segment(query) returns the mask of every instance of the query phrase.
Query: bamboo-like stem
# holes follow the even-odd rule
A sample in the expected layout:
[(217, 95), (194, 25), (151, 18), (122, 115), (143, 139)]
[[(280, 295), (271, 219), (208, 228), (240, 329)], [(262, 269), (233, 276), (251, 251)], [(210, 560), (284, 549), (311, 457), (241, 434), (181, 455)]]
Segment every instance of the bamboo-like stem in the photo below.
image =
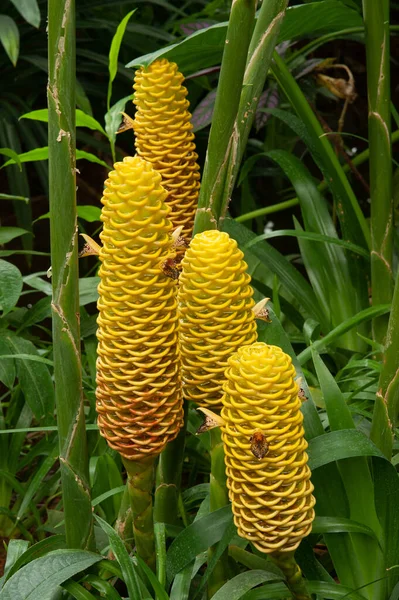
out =
[(392, 455), (393, 437), (393, 432), (399, 423), (399, 338), (398, 334), (399, 328), (399, 272), (398, 272), (395, 285), (392, 307), (389, 318), (386, 340), (386, 344), (384, 353), (373, 415), (371, 431), (371, 439), (380, 449), (390, 461)]
[(223, 55), (214, 111), (201, 185), (198, 208), (194, 226), (194, 234), (209, 229), (216, 229), (219, 217), (223, 209), (225, 185), (229, 169), (229, 163), (232, 143), (237, 141), (237, 136), (232, 134), (239, 105), (248, 49), (255, 21), (256, 0), (233, 0), (231, 10)]
[(150, 456), (139, 461), (130, 461), (124, 458), (123, 461), (128, 477), (128, 482), (127, 482), (133, 518), (133, 530), (137, 554), (144, 560), (149, 567), (155, 571), (156, 560), (153, 519), (153, 508), (152, 495), (154, 483), (154, 471), (156, 456)]
[(306, 587), (305, 581), (304, 581), (301, 570), (294, 557), (294, 552), (276, 552), (269, 555), (271, 559), (277, 567), (278, 566), (285, 576), (287, 585), (291, 592), (293, 600), (311, 600), (311, 596)]
[(87, 548), (93, 545), (93, 525), (88, 470), (87, 446), (82, 388), (79, 317), (78, 260), (76, 197), (75, 134), (75, 0), (48, 0), (48, 40), (49, 74), (48, 95), (49, 125), (48, 132), (51, 253), (53, 297), (52, 302), (55, 388), (60, 452), (60, 458), (66, 538), (69, 548)]
[[(228, 496), (226, 481), (223, 444), (221, 438), (221, 432), (219, 428), (210, 430), (211, 444), (211, 463), (210, 486), (210, 511), (213, 512), (227, 505), (229, 501)], [(208, 581), (208, 598), (212, 598), (219, 588), (221, 588), (228, 579), (228, 550), (226, 550), (219, 559)], [(208, 552), (208, 562), (214, 554), (214, 548), (210, 548)]]
[(241, 162), (252, 125), (260, 95), (263, 90), (280, 29), (288, 2), (288, 0), (263, 0), (249, 48), (239, 107), (235, 122), (233, 135), (237, 137), (232, 145), (231, 174), (225, 192), (225, 197), (221, 217), (225, 214), (239, 170)]
[[(363, 0), (363, 10), (365, 29), (368, 89), (370, 167), (371, 235), (372, 240), (371, 261), (372, 304), (376, 305), (390, 302), (392, 298), (393, 199), (392, 192), (391, 118), (390, 113), (390, 41), (389, 18), (390, 0)], [(388, 321), (388, 316), (380, 316), (373, 321), (373, 338), (380, 343), (384, 343)]]
[(154, 523), (161, 523), (178, 524), (178, 503), (180, 490), (182, 469), (184, 457), (184, 453), (188, 412), (188, 403), (185, 401), (184, 410), (184, 422), (180, 431), (176, 439), (170, 442), (160, 456), (157, 468), (156, 477), (156, 488), (154, 502)]

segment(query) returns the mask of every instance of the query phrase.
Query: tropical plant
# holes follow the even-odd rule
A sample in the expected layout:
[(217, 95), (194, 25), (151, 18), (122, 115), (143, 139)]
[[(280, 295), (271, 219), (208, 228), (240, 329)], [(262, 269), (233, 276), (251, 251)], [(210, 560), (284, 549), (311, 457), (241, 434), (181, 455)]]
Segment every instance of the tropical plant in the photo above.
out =
[[(390, 99), (389, 38), (398, 28), (388, 20), (395, 6), (387, 0), (295, 2), (264, 0), (259, 7), (251, 0), (176, 3), (156, 0), (129, 12), (126, 4), (91, 1), (75, 8), (73, 0), (49, 0), (47, 54), (42, 33), (20, 22), (21, 55), (14, 68), (17, 11), (33, 26), (28, 10), (44, 14), (44, 3), (11, 1), (0, 24), (0, 40), (14, 34), (14, 53), (3, 54), (8, 89), (1, 94), (2, 207), (13, 203), (0, 228), (0, 359), (0, 528), (7, 550), (0, 600), (54, 599), (263, 600), (269, 598), (395, 600), (399, 585), (397, 389), (399, 287), (397, 269), (396, 177), (392, 177), (392, 146), (398, 139), (398, 115)], [(336, 41), (365, 48), (368, 94), (362, 98), (361, 72), (344, 52), (338, 57)], [(352, 128), (359, 102), (369, 111), (369, 141)], [(44, 109), (44, 70), (48, 54), (48, 107)], [(38, 83), (25, 98), (20, 88), (38, 74)], [(31, 191), (50, 200), (50, 208), (35, 205)], [(78, 261), (77, 223), (86, 243)], [(362, 151), (355, 154), (348, 142), (355, 139)], [(43, 234), (49, 217), (51, 245)], [(264, 221), (274, 214), (278, 229)], [(37, 48), (27, 62), (27, 48)]]

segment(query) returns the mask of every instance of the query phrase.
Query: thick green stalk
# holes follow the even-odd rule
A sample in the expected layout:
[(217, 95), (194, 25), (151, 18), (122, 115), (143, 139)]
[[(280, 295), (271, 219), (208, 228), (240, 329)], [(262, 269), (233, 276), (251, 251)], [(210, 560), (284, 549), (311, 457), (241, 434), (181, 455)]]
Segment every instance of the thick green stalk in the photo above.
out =
[[(210, 430), (211, 442), (211, 463), (210, 486), (210, 511), (213, 512), (227, 505), (229, 501), (227, 490), (224, 457), (224, 449), (221, 437), (220, 428)], [(211, 598), (224, 584), (228, 579), (228, 549), (221, 556), (208, 580), (208, 597)], [(208, 552), (208, 562), (214, 554), (214, 548), (210, 548)]]
[(392, 455), (393, 433), (394, 428), (398, 427), (399, 421), (399, 369), (398, 371), (399, 360), (399, 271), (396, 280), (392, 306), (389, 318), (385, 347), (375, 404), (372, 422), (371, 433), (371, 438), (376, 445), (382, 450), (390, 461)]
[[(392, 193), (392, 174), (390, 96), (390, 41), (389, 18), (390, 0), (363, 0), (363, 11), (365, 26), (368, 90), (370, 166), (371, 226), (372, 249), (371, 256), (372, 304), (376, 305), (390, 302), (392, 297), (393, 202)], [(388, 316), (383, 316), (373, 321), (373, 338), (380, 343), (384, 343), (388, 321)]]
[(223, 210), (225, 184), (229, 169), (232, 144), (237, 142), (237, 136), (232, 134), (239, 105), (248, 49), (255, 21), (256, 0), (233, 0), (231, 10), (223, 55), (215, 105), (201, 185), (198, 208), (194, 228), (194, 234), (204, 230), (217, 228), (219, 216)]
[(254, 118), (259, 98), (263, 90), (280, 29), (285, 13), (288, 0), (263, 0), (249, 48), (239, 107), (234, 127), (232, 149), (230, 176), (227, 182), (221, 217), (225, 214), (233, 190)]
[(151, 456), (139, 461), (130, 461), (123, 458), (123, 462), (127, 472), (128, 478), (128, 487), (133, 518), (133, 530), (135, 541), (137, 554), (142, 558), (151, 569), (155, 571), (156, 559), (154, 534), (152, 496), (155, 474), (154, 470), (156, 457)]
[(48, 0), (48, 42), (49, 72), (48, 95), (49, 123), (48, 129), (51, 254), (53, 294), (52, 300), (54, 369), (57, 416), (60, 450), (60, 459), (67, 545), (72, 548), (86, 548), (92, 546), (93, 534), (93, 525), (88, 470), (87, 447), (82, 386), (79, 315), (78, 260), (76, 198), (75, 130), (75, 0)]
[(188, 403), (185, 401), (184, 410), (184, 423), (176, 439), (169, 443), (160, 456), (157, 468), (156, 477), (156, 487), (154, 503), (154, 523), (166, 523), (174, 525), (178, 524), (178, 503), (181, 481), (182, 466), (183, 466), (187, 419), (188, 415)]
[(285, 576), (287, 585), (292, 594), (292, 598), (296, 600), (311, 600), (311, 596), (306, 587), (305, 581), (303, 579), (301, 570), (296, 562), (293, 552), (275, 552), (270, 555), (271, 560), (278, 566)]

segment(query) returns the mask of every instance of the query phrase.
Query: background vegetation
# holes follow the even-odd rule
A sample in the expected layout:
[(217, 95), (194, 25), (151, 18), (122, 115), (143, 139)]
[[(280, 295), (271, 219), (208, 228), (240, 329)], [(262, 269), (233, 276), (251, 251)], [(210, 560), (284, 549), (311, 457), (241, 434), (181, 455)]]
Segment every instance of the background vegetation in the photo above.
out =
[[(395, 143), (399, 140), (397, 67), (398, 4), (382, 0), (319, 0), (290, 2), (278, 33), (263, 50), (265, 62), (246, 72), (237, 52), (215, 100), (230, 9), (230, 1), (188, 2), (87, 0), (76, 4), (76, 77), (56, 83), (53, 69), (57, 40), (49, 30), (50, 61), (48, 67), (47, 2), (5, 0), (0, 15), (0, 533), (5, 545), (0, 549), (0, 565), (4, 571), (0, 598), (202, 599), (219, 557), (226, 556), (227, 579), (214, 596), (217, 599), (265, 600), (290, 596), (280, 571), (236, 535), (229, 506), (209, 513), (209, 472), (211, 463), (211, 434), (194, 435), (202, 421), (194, 407), (189, 407), (178, 516), (155, 523), (158, 565), (156, 578), (141, 561), (129, 558), (132, 542), (126, 508), (125, 476), (120, 458), (98, 434), (95, 413), (97, 263), (93, 257), (79, 259), (80, 361), (66, 362), (51, 318), (51, 295), (62, 279), (62, 257), (68, 252), (67, 228), (73, 226), (73, 177), (66, 183), (58, 176), (65, 162), (64, 143), (48, 148), (47, 122), (54, 127), (57, 111), (51, 103), (51, 86), (60, 84), (67, 118), (61, 128), (74, 136), (73, 86), (76, 96), (77, 206), (79, 230), (97, 239), (103, 183), (114, 161), (135, 153), (131, 130), (117, 135), (123, 110), (132, 115), (133, 68), (161, 56), (177, 62), (186, 79), (203, 179), (200, 203), (204, 207), (210, 191), (217, 197), (217, 219), (229, 198), (228, 213), (219, 225), (238, 241), (244, 251), (258, 299), (270, 296), (271, 323), (258, 323), (259, 340), (279, 345), (292, 356), (308, 399), (303, 406), (318, 511), (311, 536), (302, 542), (296, 556), (314, 597), (393, 600), (399, 597), (398, 285), (395, 286), (398, 250), (399, 170)], [(78, 452), (87, 444), (88, 460), (81, 470), (90, 479), (91, 505), (76, 511), (79, 486), (63, 496), (70, 475), (60, 467), (59, 442), (79, 408), (74, 390), (82, 383), (85, 410), (81, 417)], [(249, 83), (259, 86), (253, 124), (243, 129), (222, 189), (214, 189), (212, 168), (203, 168), (209, 138), (211, 167), (224, 157), (234, 122), (245, 113)], [(63, 20), (57, 2), (49, 2), (49, 14), (53, 24)], [(285, 2), (270, 2), (265, 21), (284, 9)], [(54, 397), (54, 378), (65, 376), (62, 397)], [(52, 201), (53, 241), (50, 249), (49, 193)], [(74, 45), (68, 46), (69, 74), (74, 68)], [(216, 544), (214, 560), (208, 560), (206, 550)], [(239, 33), (239, 48), (245, 46), (245, 31)], [(264, 66), (277, 47), (268, 74)], [(50, 101), (47, 109), (47, 78), (50, 77)], [(196, 230), (210, 225), (197, 219)], [(75, 31), (71, 15), (69, 38)]]

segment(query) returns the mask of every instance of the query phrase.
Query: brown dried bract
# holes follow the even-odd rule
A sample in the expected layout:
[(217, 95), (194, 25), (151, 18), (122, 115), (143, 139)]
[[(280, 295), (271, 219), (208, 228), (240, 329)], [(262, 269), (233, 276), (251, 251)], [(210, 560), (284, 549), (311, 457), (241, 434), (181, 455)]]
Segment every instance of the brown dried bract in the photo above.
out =
[(264, 458), (268, 452), (269, 446), (265, 436), (261, 431), (257, 431), (250, 437), (251, 447), (251, 452), (256, 458), (260, 460)]

